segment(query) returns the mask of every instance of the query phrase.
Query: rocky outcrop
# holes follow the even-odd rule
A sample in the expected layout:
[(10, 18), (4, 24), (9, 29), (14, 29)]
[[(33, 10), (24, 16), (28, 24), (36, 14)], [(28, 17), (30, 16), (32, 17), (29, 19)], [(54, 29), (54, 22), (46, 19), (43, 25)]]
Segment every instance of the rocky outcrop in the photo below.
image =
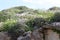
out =
[(43, 35), (41, 31), (40, 32), (38, 28), (37, 30), (35, 30), (32, 32), (27, 32), (23, 34), (25, 35), (18, 37), (18, 39), (16, 40), (43, 40)]
[(60, 39), (59, 36), (60, 38), (59, 34), (60, 36), (59, 32), (58, 34), (56, 30), (55, 32), (55, 29), (58, 30), (60, 29), (60, 25), (59, 27), (60, 23), (51, 23), (53, 24), (44, 25), (43, 27), (36, 29), (31, 32), (27, 32), (25, 33), (21, 36), (16, 39), (19, 40), (59, 40)]
[[(58, 30), (58, 28), (60, 28), (60, 23), (56, 23), (56, 22), (49, 25), (44, 25), (43, 27), (37, 29), (34, 29), (33, 31), (28, 31), (28, 32), (26, 32), (22, 30), (19, 31), (19, 34), (18, 37), (16, 39), (14, 39), (16, 37), (12, 35), (13, 37), (11, 37), (11, 35), (8, 35), (8, 33), (7, 32), (0, 32), (0, 40), (59, 40), (60, 39), (59, 37), (60, 37), (60, 34), (59, 33), (57, 33), (57, 31), (54, 30), (55, 29)], [(52, 29), (53, 29), (53, 30)], [(12, 38), (12, 39), (11, 39)]]

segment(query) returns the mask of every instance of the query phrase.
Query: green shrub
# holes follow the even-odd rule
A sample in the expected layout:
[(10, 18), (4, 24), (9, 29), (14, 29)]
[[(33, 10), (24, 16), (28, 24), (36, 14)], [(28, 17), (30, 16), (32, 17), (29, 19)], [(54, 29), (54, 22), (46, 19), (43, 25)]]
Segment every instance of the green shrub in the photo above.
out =
[(3, 25), (4, 26), (0, 27), (0, 31), (4, 31), (9, 32), (7, 33), (11, 36), (11, 40), (13, 39), (14, 40), (15, 39), (16, 40), (19, 35), (22, 34), (20, 31), (22, 28), (21, 29), (22, 25), (17, 22), (16, 20), (10, 19), (12, 20), (8, 20), (4, 22), (3, 21)]
[(34, 20), (34, 24), (33, 25), (38, 27), (42, 27), (45, 23), (47, 21), (43, 18), (35, 18)]
[(43, 26), (44, 25), (45, 25), (46, 20), (43, 18), (36, 18), (31, 20), (30, 20), (26, 23), (29, 28), (29, 30), (33, 30), (35, 26), (38, 28)]
[(16, 17), (15, 14), (7, 13), (2, 11), (1, 13), (0, 11), (0, 22), (3, 22), (9, 19), (17, 19), (17, 15)]
[(0, 13), (0, 22), (5, 21), (7, 19), (7, 15), (5, 13), (1, 12)]
[(33, 29), (33, 27), (34, 19), (27, 21), (26, 24), (27, 26), (26, 31), (32, 31)]
[(3, 25), (1, 30), (4, 31), (8, 31), (12, 28), (14, 27), (15, 29), (14, 25), (15, 26), (17, 22), (15, 21), (17, 20), (14, 20), (10, 19), (12, 20), (8, 20), (4, 22), (3, 21)]
[(50, 22), (60, 22), (60, 12), (57, 12), (51, 17)]

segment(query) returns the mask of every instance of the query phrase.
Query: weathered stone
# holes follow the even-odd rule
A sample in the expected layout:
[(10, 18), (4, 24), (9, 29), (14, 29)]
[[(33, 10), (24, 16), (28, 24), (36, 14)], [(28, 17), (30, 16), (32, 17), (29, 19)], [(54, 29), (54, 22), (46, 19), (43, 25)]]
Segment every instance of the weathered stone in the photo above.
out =
[(58, 33), (53, 31), (54, 30), (49, 29), (47, 30), (45, 30), (45, 40), (60, 40), (59, 35)]
[(24, 32), (24, 35), (19, 37), (17, 40), (31, 40), (31, 33), (30, 32), (26, 32), (25, 34)]
[(0, 40), (10, 40), (10, 38), (7, 32), (0, 32)]
[(32, 33), (34, 40), (43, 40), (43, 36), (42, 32), (41, 32), (37, 29), (38, 30), (34, 30)]
[(16, 39), (18, 40), (22, 40), (23, 38), (23, 36), (21, 36)]
[(39, 33), (39, 30), (35, 30), (32, 32), (26, 32), (24, 36), (23, 37), (21, 36), (16, 40), (43, 40), (43, 35), (40, 31)]

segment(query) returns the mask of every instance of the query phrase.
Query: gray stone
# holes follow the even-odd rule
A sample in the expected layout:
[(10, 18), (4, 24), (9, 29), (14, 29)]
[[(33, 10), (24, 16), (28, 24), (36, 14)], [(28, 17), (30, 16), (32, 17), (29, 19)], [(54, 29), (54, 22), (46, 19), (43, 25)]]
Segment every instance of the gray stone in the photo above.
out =
[(26, 34), (22, 37), (21, 35), (17, 40), (43, 40), (43, 36), (42, 33), (39, 32), (39, 30), (33, 30), (35, 31), (31, 32), (30, 31), (25, 33)]
[(7, 32), (0, 32), (0, 40), (10, 40), (11, 36), (10, 38)]

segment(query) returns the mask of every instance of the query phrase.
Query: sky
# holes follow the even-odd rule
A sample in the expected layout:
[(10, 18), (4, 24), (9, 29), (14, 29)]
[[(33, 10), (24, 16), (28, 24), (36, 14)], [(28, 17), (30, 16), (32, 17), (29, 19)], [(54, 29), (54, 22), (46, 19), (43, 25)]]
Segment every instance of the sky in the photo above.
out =
[(0, 10), (7, 9), (12, 7), (21, 6), (26, 6), (30, 8), (37, 9), (47, 9), (51, 7), (58, 6), (56, 7), (60, 7), (60, 0), (0, 0)]

